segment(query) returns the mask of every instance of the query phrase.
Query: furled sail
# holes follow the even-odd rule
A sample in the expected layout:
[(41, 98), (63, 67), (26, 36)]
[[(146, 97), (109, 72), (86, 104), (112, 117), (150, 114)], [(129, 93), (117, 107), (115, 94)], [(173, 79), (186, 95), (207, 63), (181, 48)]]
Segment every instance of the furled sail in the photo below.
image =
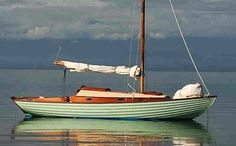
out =
[(83, 63), (80, 63), (68, 61), (58, 60), (60, 61), (55, 61), (54, 64), (61, 66), (62, 66), (68, 69), (72, 72), (87, 72), (89, 71), (101, 73), (110, 73), (110, 74), (114, 73), (123, 75), (127, 75), (127, 74), (131, 77), (138, 78), (140, 75), (140, 69), (137, 65), (130, 68), (125, 66), (113, 66), (95, 65)]

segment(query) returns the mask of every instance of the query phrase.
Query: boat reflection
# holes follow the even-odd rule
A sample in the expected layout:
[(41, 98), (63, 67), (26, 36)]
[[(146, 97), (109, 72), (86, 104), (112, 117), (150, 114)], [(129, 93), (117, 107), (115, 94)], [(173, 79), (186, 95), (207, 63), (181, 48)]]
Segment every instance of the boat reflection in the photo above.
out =
[(196, 146), (211, 143), (211, 136), (209, 132), (200, 124), (194, 121), (183, 121), (179, 122), (167, 121), (133, 121), (113, 120), (91, 119), (78, 119), (56, 118), (34, 118), (30, 120), (21, 121), (13, 130), (14, 139), (18, 140), (31, 141), (38, 141), (58, 143), (65, 145), (75, 146), (80, 145), (138, 145), (186, 145)]

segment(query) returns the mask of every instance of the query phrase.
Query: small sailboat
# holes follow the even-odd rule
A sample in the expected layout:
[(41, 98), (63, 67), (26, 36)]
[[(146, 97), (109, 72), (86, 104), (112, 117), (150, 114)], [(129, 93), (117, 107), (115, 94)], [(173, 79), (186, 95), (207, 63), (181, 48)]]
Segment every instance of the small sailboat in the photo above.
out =
[(205, 112), (212, 106), (216, 98), (216, 97), (209, 94), (203, 94), (202, 87), (200, 84), (191, 84), (186, 86), (180, 90), (177, 91), (174, 97), (171, 97), (160, 92), (154, 91), (144, 91), (145, 75), (144, 57), (145, 43), (145, 0), (141, 0), (140, 27), (140, 65), (131, 67), (119, 66), (108, 66), (94, 65), (61, 60), (57, 60), (53, 63), (71, 71), (82, 72), (90, 71), (102, 73), (113, 73), (129, 75), (140, 81), (140, 91), (138, 94), (135, 90), (132, 92), (122, 92), (114, 91), (109, 88), (102, 88), (82, 86), (77, 92), (77, 94), (69, 97), (44, 97), (40, 96), (36, 97), (12, 97), (12, 99), (23, 112), (36, 116), (64, 117), (79, 118), (94, 118), (127, 119), (193, 119)]

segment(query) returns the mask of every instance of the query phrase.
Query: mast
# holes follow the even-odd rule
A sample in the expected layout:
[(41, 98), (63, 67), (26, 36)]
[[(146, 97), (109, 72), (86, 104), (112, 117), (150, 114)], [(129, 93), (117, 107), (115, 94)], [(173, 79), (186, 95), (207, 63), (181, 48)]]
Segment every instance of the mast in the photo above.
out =
[(141, 4), (140, 23), (140, 32), (141, 30), (140, 35), (140, 66), (141, 70), (140, 85), (140, 93), (143, 93), (144, 91), (144, 84), (145, 80), (144, 79), (145, 75), (144, 70), (144, 55), (145, 39), (145, 0), (140, 0)]

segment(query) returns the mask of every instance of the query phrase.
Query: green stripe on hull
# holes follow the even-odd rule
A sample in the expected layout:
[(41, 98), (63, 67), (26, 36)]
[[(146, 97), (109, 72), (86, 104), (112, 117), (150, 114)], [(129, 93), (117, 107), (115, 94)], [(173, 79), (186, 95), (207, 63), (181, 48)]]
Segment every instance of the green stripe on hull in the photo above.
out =
[(28, 102), (16, 101), (16, 104), (21, 107), (21, 108), (25, 113), (29, 113), (33, 115), (40, 116), (66, 117), (89, 118), (109, 118), (142, 119), (192, 119), (198, 116), (208, 109), (212, 105), (216, 98), (195, 98), (197, 99), (179, 100), (168, 101), (156, 102), (130, 103), (103, 104), (85, 104), (63, 103), (48, 103)]

